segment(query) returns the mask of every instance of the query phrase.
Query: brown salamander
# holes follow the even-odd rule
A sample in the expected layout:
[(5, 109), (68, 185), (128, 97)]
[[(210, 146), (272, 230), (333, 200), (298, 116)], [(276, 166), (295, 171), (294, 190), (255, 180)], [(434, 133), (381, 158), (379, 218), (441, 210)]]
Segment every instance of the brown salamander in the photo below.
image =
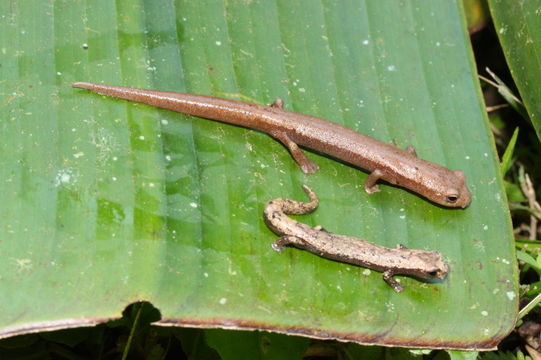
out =
[(410, 190), (438, 204), (449, 207), (466, 207), (470, 203), (471, 194), (467, 186), (464, 173), (459, 170), (452, 170), (437, 164), (418, 158), (414, 149), (410, 146), (404, 150), (373, 138), (338, 124), (315, 117), (284, 110), (280, 98), (270, 106), (264, 106), (232, 100), (208, 96), (174, 92), (149, 90), (76, 82), (72, 86), (87, 89), (100, 94), (142, 103), (157, 107), (254, 129), (265, 132), (285, 145), (304, 173), (314, 173), (319, 167), (303, 153), (299, 146), (315, 150), (367, 170), (371, 172), (364, 184), (364, 188), (369, 194), (380, 191), (376, 181), (381, 179), (393, 184)]
[(322, 257), (375, 270), (383, 273), (383, 278), (395, 291), (400, 292), (404, 288), (391, 276), (401, 274), (423, 279), (444, 278), (450, 271), (450, 267), (443, 261), (440, 252), (405, 248), (402, 244), (395, 248), (389, 248), (368, 242), (357, 238), (330, 233), (319, 226), (312, 227), (289, 218), (286, 214), (302, 215), (314, 211), (318, 205), (317, 195), (305, 184), (303, 188), (310, 198), (310, 202), (302, 202), (280, 198), (269, 201), (264, 208), (264, 218), (269, 228), (281, 237), (272, 244), (273, 249), (281, 253), (287, 245), (307, 250)]

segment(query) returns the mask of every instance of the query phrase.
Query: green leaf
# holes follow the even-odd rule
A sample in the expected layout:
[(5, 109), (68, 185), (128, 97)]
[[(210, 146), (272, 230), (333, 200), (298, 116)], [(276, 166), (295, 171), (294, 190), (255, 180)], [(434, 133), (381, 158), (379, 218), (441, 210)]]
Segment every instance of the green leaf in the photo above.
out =
[(539, 139), (541, 135), (541, 90), (538, 85), (541, 81), (541, 74), (538, 70), (541, 66), (541, 44), (537, 41), (541, 36), (541, 19), (538, 15), (538, 4), (533, 1), (517, 1), (489, 0), (489, 6), (500, 41), (511, 72), (537, 135)]
[(264, 332), (230, 331), (215, 329), (205, 330), (205, 335), (208, 345), (215, 349), (220, 355), (221, 359), (226, 360), (259, 359), (289, 359), (294, 360), (302, 358), (308, 346), (309, 340), (301, 338), (286, 336)]
[(450, 355), (450, 360), (473, 360), (477, 359), (478, 355), (478, 351), (448, 351), (449, 357)]
[[(537, 281), (529, 284), (525, 288), (524, 295), (528, 297), (529, 298), (534, 298), (541, 293), (541, 281)], [(528, 268), (527, 266), (523, 266), (525, 267), (520, 271), (522, 272), (526, 272)], [(518, 322), (517, 321), (517, 326), (519, 326)]]
[(541, 268), (541, 254), (537, 256), (536, 259), (537, 267), (540, 268)]
[(502, 178), (506, 174), (510, 167), (512, 163), (512, 159), (515, 146), (518, 136), (519, 128), (517, 127), (514, 131), (512, 136), (508, 144), (502, 157), (501, 164), (501, 170)]
[(530, 120), (522, 102), (518, 99), (510, 88), (493, 72), (488, 68), (485, 69), (494, 80), (493, 81), (480, 75), (481, 79), (495, 87), (496, 87), (499, 93), (515, 111), (516, 111), (526, 120)]
[(522, 202), (527, 201), (527, 200), (522, 191), (519, 185), (508, 181), (504, 181), (505, 192), (506, 192), (508, 200), (511, 202)]
[(529, 240), (521, 238), (517, 238), (516, 240), (516, 244), (517, 248), (531, 251), (535, 253), (541, 250), (541, 242), (540, 242), (536, 240)]
[(468, 28), (471, 33), (478, 31), (485, 27), (487, 23), (490, 19), (490, 15), (486, 1), (487, 0), (462, 0), (464, 7)]
[(537, 269), (539, 269), (540, 268), (537, 261), (530, 255), (528, 253), (519, 250), (518, 252), (517, 250), (517, 258), (527, 264)]
[[(318, 338), (419, 348), (490, 349), (513, 328), (517, 305), (517, 278), (512, 230), (496, 155), (479, 88), (460, 3), (441, 0), (427, 2), (255, 1), (199, 2), (183, 0), (168, 2), (53, 1), (0, 1), (0, 11), (7, 16), (0, 26), (1, 153), (2, 202), (0, 208), (0, 337), (31, 332), (94, 324), (119, 317), (127, 304), (148, 301), (161, 311), (160, 325), (257, 329)], [(288, 109), (325, 118), (404, 148), (412, 144), (420, 157), (465, 172), (474, 200), (466, 210), (444, 209), (400, 188), (382, 184), (382, 192), (368, 196), (361, 187), (367, 173), (315, 152), (306, 152), (322, 169), (315, 174), (304, 176), (281, 145), (259, 132), (107, 98), (69, 87), (74, 80), (205, 94), (268, 104), (282, 97)], [(324, 259), (291, 247), (280, 255), (269, 247), (276, 237), (266, 226), (261, 214), (265, 202), (277, 197), (305, 200), (300, 184), (310, 185), (320, 197), (320, 209), (298, 220), (341, 234), (351, 235), (391, 247), (398, 245), (440, 251), (453, 269), (447, 279), (433, 284), (399, 276), (406, 290), (398, 295), (383, 281), (380, 273)]]

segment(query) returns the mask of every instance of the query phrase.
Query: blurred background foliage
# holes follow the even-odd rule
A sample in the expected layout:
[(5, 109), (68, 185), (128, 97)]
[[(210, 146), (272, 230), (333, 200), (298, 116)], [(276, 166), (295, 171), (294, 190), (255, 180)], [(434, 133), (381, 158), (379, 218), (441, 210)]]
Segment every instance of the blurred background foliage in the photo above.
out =
[(397, 348), (369, 347), (331, 341), (320, 341), (263, 332), (248, 332), (220, 330), (156, 327), (150, 324), (160, 318), (159, 311), (146, 302), (132, 304), (124, 311), (122, 319), (93, 327), (18, 336), (0, 341), (0, 358), (13, 359), (38, 359), (47, 358), (70, 359), (111, 359), (124, 358), (147, 359), (258, 359), (357, 359), (361, 358), (380, 359), (510, 359), (539, 359), (539, 335), (541, 330), (540, 311), (538, 304), (541, 292), (541, 260), (538, 224), (541, 214), (538, 201), (541, 181), (540, 150), (537, 126), (539, 118), (536, 107), (539, 102), (539, 82), (533, 81), (540, 73), (536, 55), (540, 31), (538, 11), (541, 6), (538, 2), (517, 1), (512, 3), (501, 1), (464, 0), (464, 6), (491, 125), (502, 161), (502, 172), (505, 182), (515, 229), (517, 256), (520, 263), (521, 302), (522, 308), (516, 328), (500, 345), (499, 350), (485, 353), (446, 351), (415, 351)]

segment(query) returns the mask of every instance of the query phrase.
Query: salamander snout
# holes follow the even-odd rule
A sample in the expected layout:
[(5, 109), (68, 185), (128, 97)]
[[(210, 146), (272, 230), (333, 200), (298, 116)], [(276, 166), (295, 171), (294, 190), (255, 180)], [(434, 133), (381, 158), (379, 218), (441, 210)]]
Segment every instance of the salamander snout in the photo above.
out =
[(444, 269), (437, 269), (430, 272), (427, 274), (432, 278), (437, 278), (442, 279), (448, 274), (449, 270), (448, 266), (446, 265), (445, 264), (446, 268)]
[(422, 259), (422, 264), (424, 265), (418, 267), (413, 274), (419, 278), (430, 279), (443, 279), (451, 270), (449, 266), (443, 259), (441, 254), (437, 251), (430, 251), (420, 250), (416, 252), (416, 256)]
[(429, 276), (433, 278), (437, 278), (442, 279), (450, 272), (450, 268), (449, 265), (444, 262), (440, 257), (437, 262), (437, 263), (432, 271), (428, 273)]

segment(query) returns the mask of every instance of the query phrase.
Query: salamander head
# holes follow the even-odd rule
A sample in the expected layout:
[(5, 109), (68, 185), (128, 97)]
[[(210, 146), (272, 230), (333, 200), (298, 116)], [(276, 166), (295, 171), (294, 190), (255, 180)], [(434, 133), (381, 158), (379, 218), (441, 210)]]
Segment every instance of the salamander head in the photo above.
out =
[(463, 172), (459, 170), (455, 170), (453, 171), (448, 171), (440, 180), (430, 192), (430, 196), (426, 196), (431, 200), (446, 207), (458, 207), (465, 208), (471, 203), (471, 193), (468, 188), (466, 182), (466, 178)]
[(426, 274), (426, 278), (428, 279), (435, 278), (443, 279), (450, 271), (450, 269), (448, 265), (443, 262), (442, 261), (440, 265), (434, 266), (434, 268)]
[(419, 258), (423, 260), (422, 264), (413, 275), (419, 278), (426, 279), (433, 279), (435, 278), (442, 279), (450, 272), (450, 268), (443, 260), (440, 253), (436, 251), (424, 251), (420, 250), (418, 254)]

